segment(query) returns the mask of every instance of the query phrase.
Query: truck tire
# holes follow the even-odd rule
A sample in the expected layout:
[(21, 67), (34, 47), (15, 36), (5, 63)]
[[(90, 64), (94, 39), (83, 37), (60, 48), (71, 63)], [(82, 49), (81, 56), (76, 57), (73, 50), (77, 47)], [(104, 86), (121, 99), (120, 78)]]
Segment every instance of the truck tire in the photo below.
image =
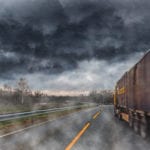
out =
[(117, 112), (115, 108), (114, 111), (114, 116), (117, 117)]
[(131, 112), (129, 114), (129, 126), (132, 127), (133, 127), (133, 116)]
[(142, 138), (146, 138), (148, 134), (148, 125), (147, 121), (145, 117), (142, 117), (141, 121), (140, 122), (140, 134)]
[(122, 120), (122, 116), (120, 112), (118, 115), (119, 120)]
[(142, 123), (141, 121), (140, 126), (140, 134), (142, 138), (146, 138), (147, 136), (147, 125)]
[(131, 116), (129, 116), (129, 126), (132, 127), (133, 127), (133, 118), (132, 120)]
[(134, 131), (137, 133), (138, 133), (139, 129), (139, 127), (138, 120), (134, 119), (133, 126)]

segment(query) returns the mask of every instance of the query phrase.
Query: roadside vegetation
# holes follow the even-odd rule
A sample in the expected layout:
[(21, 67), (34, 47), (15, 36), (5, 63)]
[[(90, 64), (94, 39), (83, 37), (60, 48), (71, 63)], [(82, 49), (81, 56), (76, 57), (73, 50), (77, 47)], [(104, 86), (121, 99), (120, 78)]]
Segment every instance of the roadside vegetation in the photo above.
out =
[(84, 109), (90, 108), (96, 106), (94, 105), (89, 105), (91, 106), (85, 105), (81, 105), (77, 108), (74, 108), (66, 110), (53, 112), (37, 114), (37, 115), (30, 116), (17, 119), (9, 120), (5, 121), (1, 121), (0, 124), (0, 135), (3, 135), (20, 129), (25, 128), (32, 126), (36, 124), (41, 124), (39, 123), (50, 121), (54, 119), (56, 119), (60, 117), (62, 117), (69, 114), (80, 111)]
[(30, 88), (26, 79), (24, 78), (20, 78), (18, 82), (17, 80), (16, 86), (17, 87), (13, 88), (9, 85), (5, 84), (4, 83), (3, 88), (0, 89), (0, 114), (10, 113), (21, 112), (36, 110), (42, 109), (46, 109), (51, 108), (68, 106), (75, 105), (79, 105), (85, 103), (107, 104), (112, 104), (113, 100), (112, 91), (107, 90), (99, 91), (91, 91), (88, 95), (70, 96), (51, 96), (44, 94), (40, 91), (35, 91), (33, 92)]
[(33, 125), (39, 123), (50, 120), (55, 119), (62, 116), (85, 109), (97, 106), (101, 104), (112, 104), (113, 100), (112, 92), (107, 90), (101, 91), (93, 91), (88, 94), (89, 95), (69, 96), (55, 96), (51, 95), (51, 96), (44, 94), (40, 91), (34, 91), (34, 92), (29, 88), (28, 83), (25, 78), (20, 78), (18, 82), (17, 81), (16, 86), (15, 88), (11, 88), (11, 86), (6, 84), (0, 90), (0, 115), (5, 114), (21, 112), (27, 112), (39, 110), (43, 110), (52, 108), (56, 108), (72, 106), (80, 106), (77, 108), (72, 108), (68, 110), (59, 111), (46, 113), (37, 114), (20, 118), (19, 119), (15, 119), (4, 121), (0, 121), (0, 133), (1, 135), (13, 131)]

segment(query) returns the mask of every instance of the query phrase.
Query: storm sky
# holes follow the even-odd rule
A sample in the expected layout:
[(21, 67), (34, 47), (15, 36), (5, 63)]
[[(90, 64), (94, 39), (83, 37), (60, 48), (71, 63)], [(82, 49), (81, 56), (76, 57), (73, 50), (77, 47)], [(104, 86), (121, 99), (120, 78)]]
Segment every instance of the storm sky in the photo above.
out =
[(150, 47), (150, 1), (146, 0), (80, 0), (0, 0), (0, 85), (6, 83), (14, 87), (16, 82), (21, 76), (27, 79), (31, 88), (33, 89), (48, 90), (85, 90), (108, 89), (113, 89), (115, 83), (125, 71), (129, 69), (133, 64), (137, 62)]

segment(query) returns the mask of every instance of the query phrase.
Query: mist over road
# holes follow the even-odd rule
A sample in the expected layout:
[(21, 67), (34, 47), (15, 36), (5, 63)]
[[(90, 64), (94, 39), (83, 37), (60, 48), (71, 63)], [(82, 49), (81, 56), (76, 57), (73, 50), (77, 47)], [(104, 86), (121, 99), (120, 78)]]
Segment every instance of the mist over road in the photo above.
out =
[(90, 128), (89, 128), (78, 142), (72, 149), (73, 150), (85, 150), (83, 149), (90, 150), (149, 150), (150, 148), (150, 143), (147, 141), (143, 139), (138, 135), (130, 128), (126, 122), (118, 120), (117, 118), (113, 116), (113, 106), (105, 106), (103, 111), (99, 117), (95, 120), (92, 121), (91, 124)]
[(95, 116), (96, 113), (100, 110), (98, 107), (85, 110), (66, 116), (50, 122), (34, 128), (9, 136), (0, 139), (0, 150), (10, 149), (13, 150), (64, 150), (67, 146), (76, 136), (87, 123), (89, 123), (89, 127), (87, 129), (83, 134), (73, 146), (72, 149), (75, 150), (133, 150), (149, 150), (150, 145), (148, 141), (143, 140), (140, 136), (135, 134), (128, 126), (125, 122), (122, 122), (113, 117), (113, 106), (105, 106), (103, 111), (99, 115)]

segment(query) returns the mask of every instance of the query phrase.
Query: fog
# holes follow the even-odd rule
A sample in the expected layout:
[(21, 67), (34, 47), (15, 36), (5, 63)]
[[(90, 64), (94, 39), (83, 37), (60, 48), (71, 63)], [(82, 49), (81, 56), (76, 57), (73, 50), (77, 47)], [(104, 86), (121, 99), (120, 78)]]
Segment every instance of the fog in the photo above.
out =
[(72, 150), (85, 150), (83, 149), (92, 150), (127, 150), (125, 149), (132, 150), (149, 150), (149, 143), (147, 140), (143, 140), (140, 136), (134, 133), (128, 126), (125, 122), (120, 121), (113, 116), (113, 106), (104, 106), (104, 110), (96, 120), (93, 120), (92, 117), (98, 109), (92, 109), (84, 111), (80, 113), (73, 114), (69, 116), (63, 117), (59, 119), (46, 124), (40, 127), (37, 127), (9, 137), (1, 138), (0, 141), (0, 149), (8, 149), (17, 150), (23, 150), (27, 149), (34, 150), (60, 150), (65, 148), (83, 127), (87, 123), (85, 122), (90, 122), (90, 126), (87, 130), (81, 137), (77, 143), (73, 146)]

